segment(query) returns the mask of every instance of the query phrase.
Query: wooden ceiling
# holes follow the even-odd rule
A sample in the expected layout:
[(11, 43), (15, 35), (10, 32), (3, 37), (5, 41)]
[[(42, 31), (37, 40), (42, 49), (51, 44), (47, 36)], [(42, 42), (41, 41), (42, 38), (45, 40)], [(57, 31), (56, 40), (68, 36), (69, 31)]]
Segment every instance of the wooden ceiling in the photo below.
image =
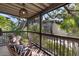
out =
[[(49, 10), (53, 8), (55, 8), (61, 5), (64, 5), (61, 3), (25, 3), (25, 8), (28, 12), (28, 15), (26, 17), (28, 18), (33, 16), (41, 12), (44, 12)], [(23, 9), (22, 3), (0, 3), (0, 12), (12, 15), (17, 16), (19, 16), (19, 11), (22, 7)]]

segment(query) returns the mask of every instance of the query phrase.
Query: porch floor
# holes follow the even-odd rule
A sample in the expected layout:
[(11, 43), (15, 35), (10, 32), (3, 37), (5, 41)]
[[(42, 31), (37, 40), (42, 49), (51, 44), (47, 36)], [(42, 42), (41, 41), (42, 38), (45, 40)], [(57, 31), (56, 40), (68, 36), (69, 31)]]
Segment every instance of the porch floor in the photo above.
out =
[(1, 46), (0, 49), (0, 56), (10, 56), (10, 53), (7, 47), (8, 46)]

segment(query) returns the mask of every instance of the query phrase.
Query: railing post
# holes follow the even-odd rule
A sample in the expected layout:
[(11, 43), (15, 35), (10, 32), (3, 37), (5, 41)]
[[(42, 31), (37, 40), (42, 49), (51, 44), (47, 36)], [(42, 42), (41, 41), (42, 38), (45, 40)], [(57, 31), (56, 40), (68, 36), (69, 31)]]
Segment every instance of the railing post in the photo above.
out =
[(75, 49), (76, 47), (75, 51), (76, 49), (76, 56), (79, 56), (79, 43), (77, 41), (75, 44)]
[(79, 55), (79, 41), (78, 43), (78, 57)]

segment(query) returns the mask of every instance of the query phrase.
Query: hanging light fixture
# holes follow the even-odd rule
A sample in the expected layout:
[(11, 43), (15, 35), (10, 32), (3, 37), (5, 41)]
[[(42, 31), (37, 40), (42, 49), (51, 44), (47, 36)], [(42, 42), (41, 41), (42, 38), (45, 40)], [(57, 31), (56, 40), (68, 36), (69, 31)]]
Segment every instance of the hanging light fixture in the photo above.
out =
[(19, 16), (23, 18), (27, 18), (27, 14), (28, 14), (27, 10), (25, 8), (25, 4), (24, 3), (21, 5), (24, 7), (19, 10)]

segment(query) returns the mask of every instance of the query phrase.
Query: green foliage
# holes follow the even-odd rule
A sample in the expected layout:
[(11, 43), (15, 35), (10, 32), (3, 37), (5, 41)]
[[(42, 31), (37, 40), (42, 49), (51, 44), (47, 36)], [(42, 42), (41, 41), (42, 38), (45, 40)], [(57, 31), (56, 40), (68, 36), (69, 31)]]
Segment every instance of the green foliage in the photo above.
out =
[(1, 27), (3, 31), (10, 31), (14, 29), (16, 25), (14, 24), (16, 23), (14, 23), (9, 19), (3, 16), (0, 16), (0, 29)]
[(65, 31), (70, 33), (70, 31), (71, 33), (73, 29), (77, 27), (77, 25), (74, 19), (70, 16), (68, 16), (68, 17), (64, 19), (62, 23), (60, 24), (60, 28), (65, 30)]
[[(68, 33), (72, 33), (71, 34), (76, 36), (77, 34), (79, 37), (78, 33), (79, 35), (79, 15), (78, 17), (79, 13), (78, 14), (79, 11), (75, 11), (78, 10), (79, 10), (79, 6), (78, 8), (79, 4), (70, 4), (71, 7), (68, 6), (68, 8), (67, 6), (68, 10), (69, 8), (70, 13), (65, 9), (65, 10), (62, 14), (63, 18), (62, 16), (63, 22), (62, 21), (60, 25), (59, 23), (60, 28), (64, 30)], [(72, 11), (70, 11), (70, 10), (74, 10)]]
[(29, 25), (28, 31), (30, 31), (39, 32), (40, 30), (39, 24), (34, 24), (32, 25), (33, 24)]

